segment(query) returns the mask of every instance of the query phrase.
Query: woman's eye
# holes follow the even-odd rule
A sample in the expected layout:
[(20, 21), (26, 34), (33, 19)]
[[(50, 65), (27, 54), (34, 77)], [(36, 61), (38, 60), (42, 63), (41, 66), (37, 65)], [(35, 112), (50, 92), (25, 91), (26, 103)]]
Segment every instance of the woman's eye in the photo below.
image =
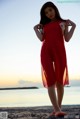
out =
[(50, 13), (52, 10), (53, 9), (49, 9)]

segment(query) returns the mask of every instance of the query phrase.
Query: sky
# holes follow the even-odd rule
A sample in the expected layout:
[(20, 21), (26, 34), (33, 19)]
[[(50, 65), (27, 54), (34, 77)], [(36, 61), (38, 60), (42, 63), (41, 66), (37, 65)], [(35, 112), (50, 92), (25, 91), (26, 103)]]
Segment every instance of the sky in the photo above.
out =
[[(40, 19), (40, 10), (42, 6), (45, 2), (48, 2), (48, 0), (34, 0), (36, 1), (28, 0), (0, 0), (0, 87), (5, 87), (27, 86), (42, 85), (41, 73), (40, 54), (41, 46), (42, 44), (37, 37), (33, 29), (34, 26), (39, 23)], [(80, 18), (79, 20), (80, 14), (80, 1), (78, 0), (51, 0), (57, 7), (59, 10), (61, 17), (65, 19), (69, 19), (76, 23), (76, 28), (74, 33), (71, 39), (68, 43), (65, 42), (66, 51), (67, 57), (68, 67), (70, 80), (76, 79), (77, 80), (75, 81), (80, 80), (80, 52), (79, 54), (80, 48), (80, 24), (79, 26)]]

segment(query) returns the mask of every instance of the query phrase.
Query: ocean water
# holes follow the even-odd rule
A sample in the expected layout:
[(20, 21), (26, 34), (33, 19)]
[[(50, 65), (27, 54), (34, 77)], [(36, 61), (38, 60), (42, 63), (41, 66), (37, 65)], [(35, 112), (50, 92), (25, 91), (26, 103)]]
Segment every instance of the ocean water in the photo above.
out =
[[(41, 106), (47, 106), (49, 105), (50, 107), (51, 103), (50, 100), (48, 96), (47, 89), (45, 88), (40, 88), (38, 89), (29, 89), (13, 90), (0, 90), (0, 107), (26, 107)], [(66, 105), (73, 105), (80, 104), (80, 87), (65, 87), (65, 92), (64, 94), (63, 103), (61, 104)]]

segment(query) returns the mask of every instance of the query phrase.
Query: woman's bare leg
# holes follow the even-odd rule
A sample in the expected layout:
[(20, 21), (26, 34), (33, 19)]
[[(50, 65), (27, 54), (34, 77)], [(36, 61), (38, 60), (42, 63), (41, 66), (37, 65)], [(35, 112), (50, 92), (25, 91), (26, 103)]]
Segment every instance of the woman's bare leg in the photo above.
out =
[(56, 98), (55, 85), (48, 88), (48, 93), (52, 104), (54, 108), (55, 113), (56, 112), (60, 112), (61, 111), (58, 104), (57, 98)]
[(58, 83), (56, 84), (57, 90), (57, 94), (58, 104), (61, 109), (62, 99), (63, 101), (64, 90), (64, 86)]

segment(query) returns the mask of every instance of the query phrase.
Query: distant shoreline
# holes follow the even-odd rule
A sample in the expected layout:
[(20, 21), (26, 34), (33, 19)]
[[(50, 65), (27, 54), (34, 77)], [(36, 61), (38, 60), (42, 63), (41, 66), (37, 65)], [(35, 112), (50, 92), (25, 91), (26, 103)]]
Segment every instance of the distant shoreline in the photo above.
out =
[(40, 89), (37, 87), (14, 87), (12, 88), (0, 88), (0, 90), (9, 90), (22, 89)]

